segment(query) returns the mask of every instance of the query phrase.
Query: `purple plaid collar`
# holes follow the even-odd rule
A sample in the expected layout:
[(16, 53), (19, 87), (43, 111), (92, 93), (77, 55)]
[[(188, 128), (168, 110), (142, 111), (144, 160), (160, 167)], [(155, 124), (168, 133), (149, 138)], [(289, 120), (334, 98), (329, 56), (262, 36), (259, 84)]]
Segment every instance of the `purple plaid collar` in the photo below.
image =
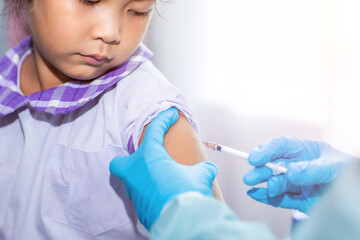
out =
[(18, 87), (17, 82), (18, 69), (21, 57), (31, 48), (32, 42), (31, 38), (27, 37), (18, 45), (8, 51), (0, 60), (0, 117), (11, 113), (29, 103), (34, 108), (41, 111), (53, 114), (64, 114), (79, 108), (102, 93), (105, 90), (114, 85), (133, 71), (153, 55), (142, 43), (133, 54), (132, 56), (116, 69), (92, 81), (74, 81), (68, 82), (56, 87), (42, 91), (36, 92), (27, 97), (23, 95)]

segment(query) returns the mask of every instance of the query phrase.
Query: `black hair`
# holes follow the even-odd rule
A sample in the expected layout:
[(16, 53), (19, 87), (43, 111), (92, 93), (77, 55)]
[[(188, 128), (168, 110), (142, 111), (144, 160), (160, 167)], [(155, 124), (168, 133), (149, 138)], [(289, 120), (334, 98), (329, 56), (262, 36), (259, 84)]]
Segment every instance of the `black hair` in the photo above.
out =
[(22, 10), (23, 8), (24, 3), (26, 3), (26, 1), (24, 0), (4, 0), (5, 5), (5, 9), (12, 11), (18, 12)]
[[(29, 4), (30, 0), (4, 0), (4, 6), (2, 12), (3, 18), (5, 21), (5, 29), (11, 29), (20, 30), (28, 34), (30, 34), (30, 32), (28, 20), (28, 13), (26, 9), (27, 4)], [(11, 21), (11, 25), (9, 24)]]

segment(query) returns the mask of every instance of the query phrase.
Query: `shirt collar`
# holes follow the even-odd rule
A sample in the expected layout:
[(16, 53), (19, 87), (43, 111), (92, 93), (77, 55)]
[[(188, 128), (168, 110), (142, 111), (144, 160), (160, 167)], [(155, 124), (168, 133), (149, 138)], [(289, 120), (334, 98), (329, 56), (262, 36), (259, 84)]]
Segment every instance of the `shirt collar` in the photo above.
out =
[(55, 114), (65, 114), (79, 108), (91, 100), (98, 96), (104, 91), (114, 85), (133, 71), (152, 56), (152, 52), (142, 43), (131, 56), (122, 64), (110, 72), (92, 81), (80, 81), (76, 80), (65, 83), (54, 88), (48, 89), (34, 93), (27, 97), (23, 95), (18, 87), (17, 81), (18, 71), (20, 64), (21, 57), (32, 47), (32, 41), (29, 36), (18, 45), (8, 51), (0, 60), (0, 117), (11, 113), (29, 103), (34, 108), (40, 111)]

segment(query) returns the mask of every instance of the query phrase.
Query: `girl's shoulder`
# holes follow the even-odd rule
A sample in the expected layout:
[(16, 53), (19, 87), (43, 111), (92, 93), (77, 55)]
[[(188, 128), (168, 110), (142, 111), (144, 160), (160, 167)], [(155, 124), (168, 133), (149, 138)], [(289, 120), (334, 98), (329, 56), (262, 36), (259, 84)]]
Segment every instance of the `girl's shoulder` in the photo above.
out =
[(155, 85), (153, 84), (160, 85), (169, 85), (170, 83), (168, 80), (152, 62), (151, 60), (147, 60), (130, 74), (121, 81), (120, 80), (120, 84), (133, 85), (131, 86), (142, 85), (140, 86), (147, 85)]
[(168, 81), (168, 80), (150, 60), (148, 60), (141, 65), (131, 73), (117, 83), (115, 91), (117, 92), (117, 96), (125, 101), (129, 101), (130, 99), (139, 98), (149, 97), (150, 99), (168, 96), (167, 92), (178, 91), (178, 89)]
[(113, 105), (112, 114), (117, 116), (116, 123), (119, 124), (122, 134), (122, 142), (126, 143), (126, 149), (129, 153), (133, 153), (138, 147), (139, 142), (145, 126), (151, 122), (161, 111), (173, 107), (177, 108), (180, 113), (186, 117), (196, 130), (198, 130), (197, 121), (193, 114), (191, 109), (188, 105), (183, 93), (168, 80), (149, 59), (129, 75), (117, 83), (116, 87), (111, 94), (109, 101), (105, 105)]

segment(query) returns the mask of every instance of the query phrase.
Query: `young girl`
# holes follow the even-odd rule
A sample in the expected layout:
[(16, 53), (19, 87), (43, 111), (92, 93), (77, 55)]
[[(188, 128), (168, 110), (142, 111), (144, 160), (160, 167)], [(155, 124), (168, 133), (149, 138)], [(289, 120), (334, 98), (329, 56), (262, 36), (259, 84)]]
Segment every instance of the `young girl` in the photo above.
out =
[(7, 7), (17, 9), (19, 16), (24, 10), (31, 35), (7, 52), (0, 62), (0, 239), (143, 239), (136, 226), (137, 221), (133, 206), (126, 196), (122, 182), (109, 174), (109, 162), (116, 156), (131, 154), (138, 148), (145, 127), (159, 112), (175, 106), (183, 116), (169, 131), (165, 140), (165, 147), (174, 159), (185, 164), (192, 164), (206, 159), (202, 147), (192, 139), (196, 139), (196, 122), (181, 93), (165, 79), (149, 60), (151, 53), (141, 42), (147, 29), (155, 4), (154, 0), (5, 0)]

